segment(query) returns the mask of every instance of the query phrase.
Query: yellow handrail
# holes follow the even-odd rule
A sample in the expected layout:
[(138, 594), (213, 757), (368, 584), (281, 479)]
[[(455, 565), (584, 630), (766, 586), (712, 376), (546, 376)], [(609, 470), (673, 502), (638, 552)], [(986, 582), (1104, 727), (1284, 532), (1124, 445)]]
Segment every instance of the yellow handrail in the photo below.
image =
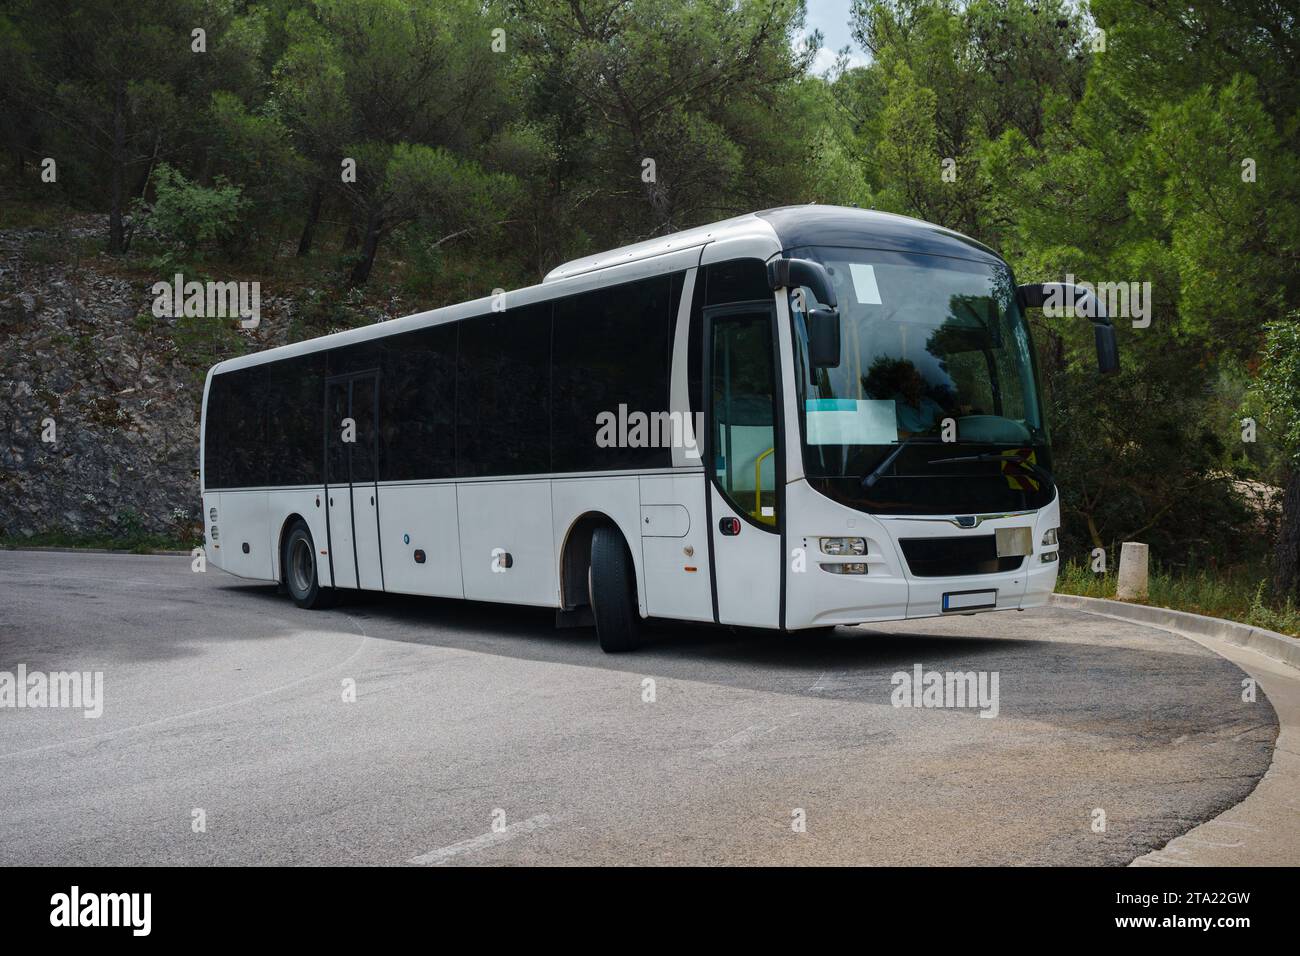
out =
[(757, 457), (755, 467), (755, 507), (754, 514), (755, 518), (762, 520), (761, 492), (761, 467), (763, 460), (774, 453), (774, 445)]

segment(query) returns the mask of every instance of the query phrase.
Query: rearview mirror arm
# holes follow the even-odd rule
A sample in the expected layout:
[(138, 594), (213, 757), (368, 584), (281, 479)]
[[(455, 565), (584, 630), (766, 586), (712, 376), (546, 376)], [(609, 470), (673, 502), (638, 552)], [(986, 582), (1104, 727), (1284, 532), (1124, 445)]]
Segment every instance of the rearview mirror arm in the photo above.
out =
[(774, 291), (783, 288), (808, 287), (819, 301), (833, 309), (837, 309), (837, 300), (833, 285), (828, 272), (822, 264), (811, 260), (787, 258), (778, 258), (769, 262), (767, 268), (769, 287)]
[(1082, 314), (1093, 324), (1099, 371), (1108, 374), (1118, 371), (1118, 355), (1113, 326), (1103, 303), (1090, 288), (1069, 283), (1052, 282), (1021, 285), (1016, 290), (1022, 308), (1042, 308), (1049, 306), (1060, 308), (1063, 315), (1067, 306), (1077, 315)]

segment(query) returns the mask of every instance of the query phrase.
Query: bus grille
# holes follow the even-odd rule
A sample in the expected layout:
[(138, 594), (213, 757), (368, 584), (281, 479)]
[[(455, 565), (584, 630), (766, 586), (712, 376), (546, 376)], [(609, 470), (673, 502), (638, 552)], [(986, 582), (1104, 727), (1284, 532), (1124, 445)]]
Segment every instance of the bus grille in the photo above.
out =
[(998, 557), (995, 535), (900, 539), (899, 543), (912, 574), (921, 577), (931, 577), (988, 574), (1017, 570), (1023, 563), (1023, 556)]

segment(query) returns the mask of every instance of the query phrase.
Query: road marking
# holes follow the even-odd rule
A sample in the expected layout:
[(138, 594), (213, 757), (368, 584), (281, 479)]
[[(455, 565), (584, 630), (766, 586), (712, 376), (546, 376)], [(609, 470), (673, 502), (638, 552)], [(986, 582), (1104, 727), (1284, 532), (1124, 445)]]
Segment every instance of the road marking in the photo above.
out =
[(700, 756), (708, 758), (715, 758), (722, 757), (739, 750), (748, 748), (760, 738), (769, 735), (785, 726), (794, 718), (798, 716), (798, 712), (793, 712), (786, 717), (768, 725), (759, 724), (750, 726), (734, 734), (699, 752)]
[(473, 853), (539, 830), (549, 827), (552, 819), (546, 814), (538, 814), (524, 821), (508, 825), (500, 831), (493, 831), (431, 851), (427, 853), (411, 858), (407, 862), (414, 865), (438, 865), (465, 854)]

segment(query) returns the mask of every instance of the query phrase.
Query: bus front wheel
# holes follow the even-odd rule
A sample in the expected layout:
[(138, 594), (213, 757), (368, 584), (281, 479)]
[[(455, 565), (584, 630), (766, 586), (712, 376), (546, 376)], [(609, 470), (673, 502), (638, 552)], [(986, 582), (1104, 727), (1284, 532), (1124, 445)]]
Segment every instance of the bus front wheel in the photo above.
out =
[(592, 533), (589, 580), (590, 600), (600, 648), (608, 654), (633, 650), (640, 645), (642, 624), (639, 614), (631, 556), (621, 534), (615, 528), (598, 527)]
[(335, 589), (320, 587), (317, 571), (317, 552), (309, 529), (304, 520), (297, 520), (285, 538), (282, 560), (284, 586), (298, 607), (309, 609), (327, 609), (336, 603)]

